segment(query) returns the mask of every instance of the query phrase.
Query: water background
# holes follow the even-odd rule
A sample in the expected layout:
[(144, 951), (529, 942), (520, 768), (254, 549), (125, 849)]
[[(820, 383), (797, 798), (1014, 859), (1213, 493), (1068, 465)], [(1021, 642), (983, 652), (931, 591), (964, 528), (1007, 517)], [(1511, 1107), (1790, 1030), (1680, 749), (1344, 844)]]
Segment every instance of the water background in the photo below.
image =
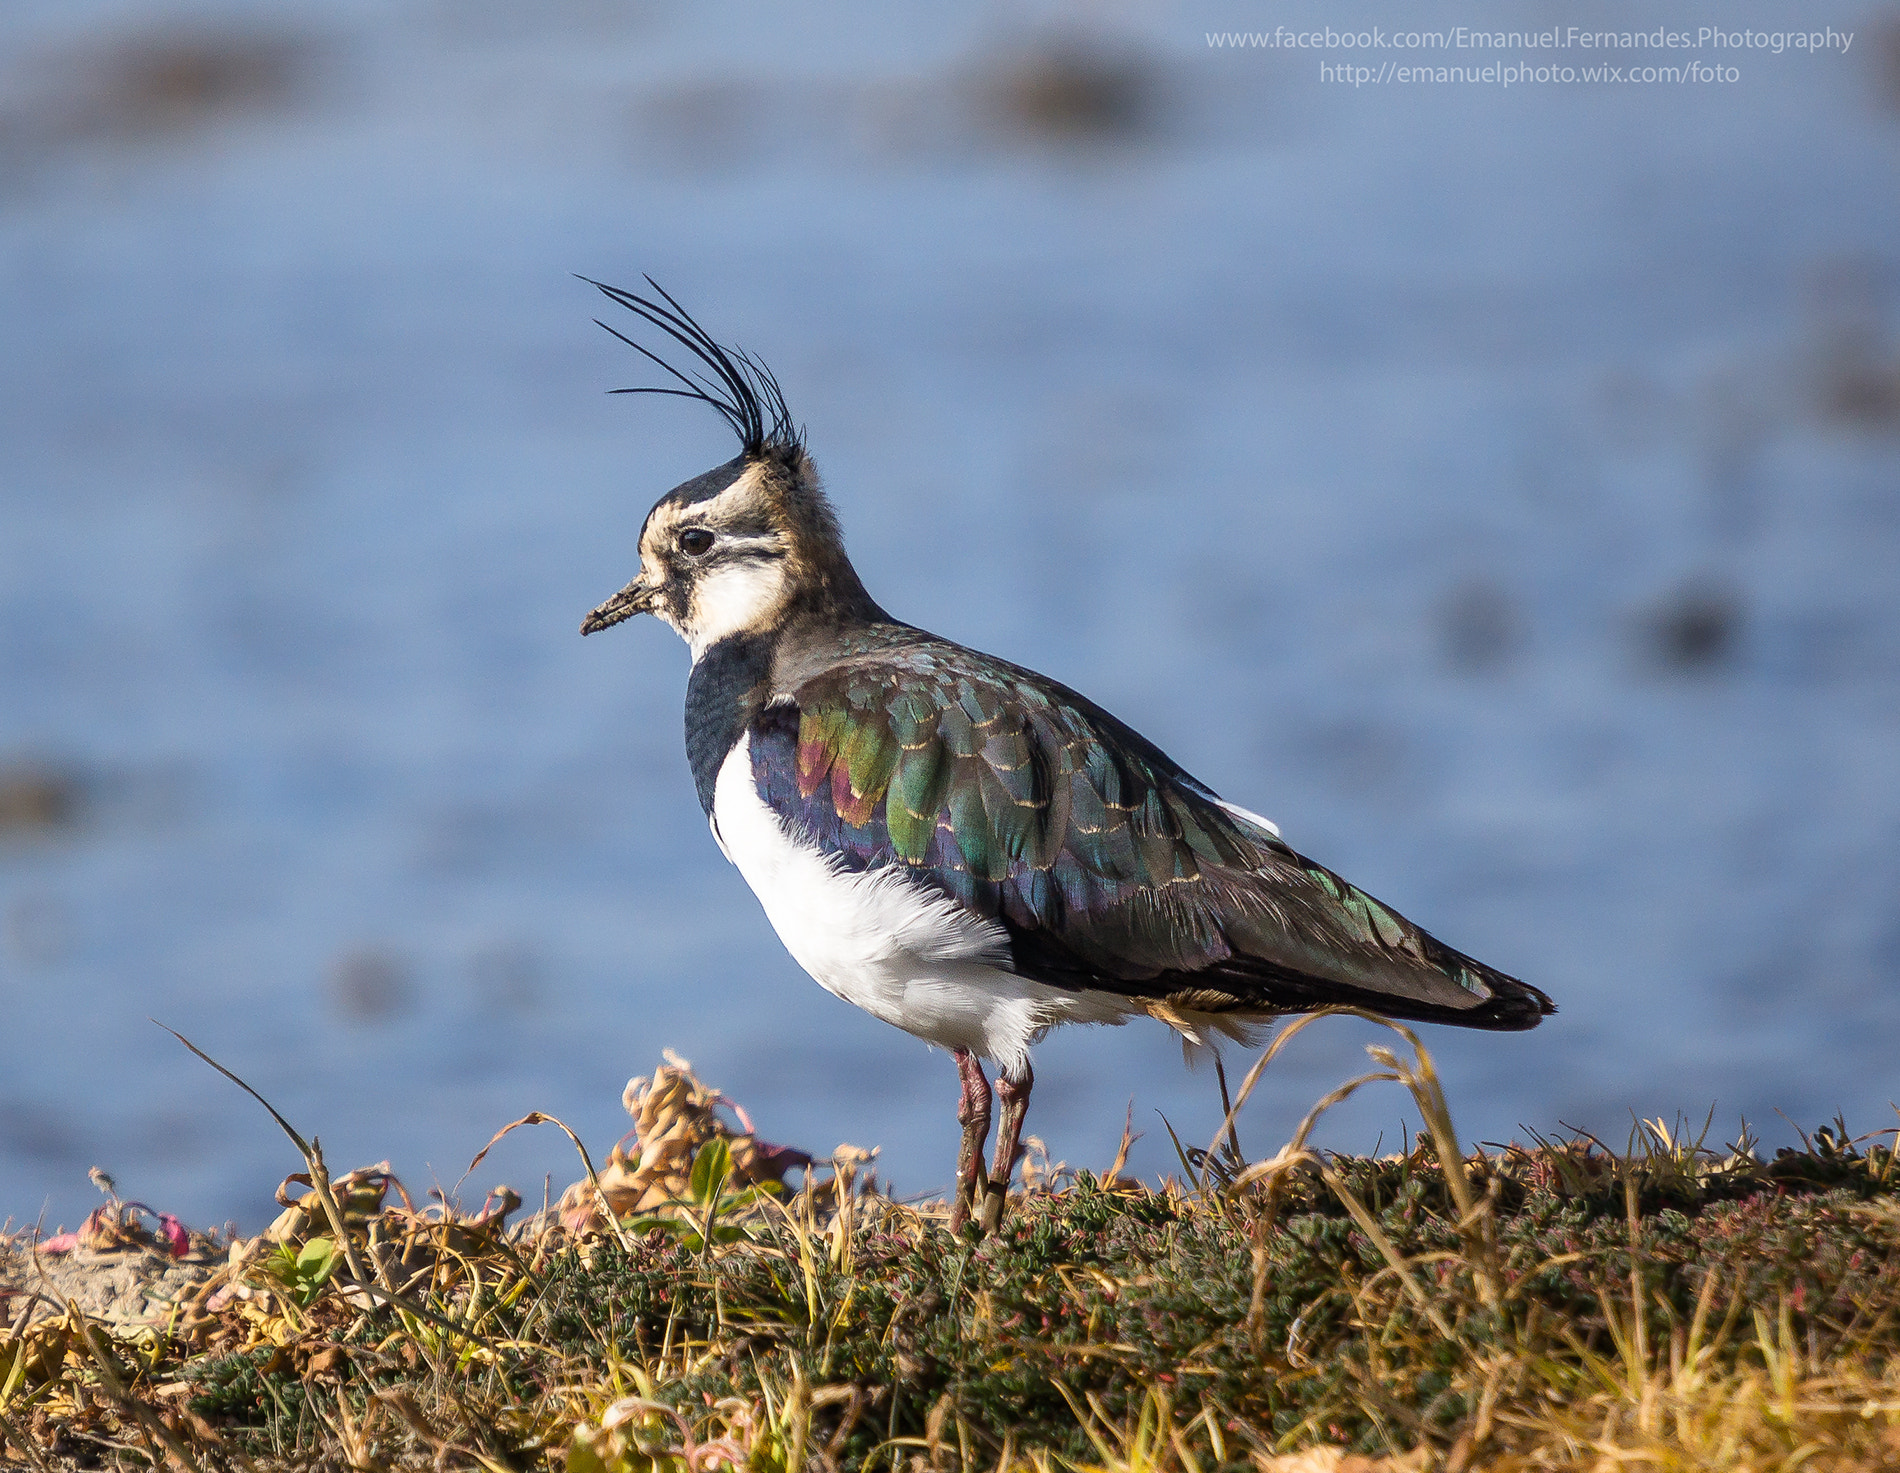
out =
[[(826, 995), (799, 972), (705, 832), (680, 747), (685, 648), (651, 620), (582, 642), (578, 618), (633, 574), (637, 528), (657, 495), (733, 452), (704, 408), (602, 392), (652, 375), (588, 319), (609, 309), (571, 274), (660, 283), (777, 371), (826, 476), (867, 584), (897, 614), (1082, 688), (1316, 856), (1463, 949), (1546, 988), (1563, 1012), (1532, 1036), (1429, 1031), (1463, 1132), (1491, 1141), (1564, 1122), (1621, 1144), (1635, 1115), (1748, 1120), (1773, 1142), (1842, 1111), (1857, 1129), (1892, 1127), (1900, 998), (1900, 8), (1863, 3), (1111, 4), (1051, 8), (396, 0), (232, 4), (11, 0), (0, 13), (0, 1216), (72, 1223), (94, 1200), (90, 1164), (164, 1211), (258, 1227), (294, 1156), (264, 1114), (147, 1020), (178, 1028), (259, 1087), (342, 1168), (389, 1158), (414, 1192), (453, 1182), (494, 1129), (533, 1108), (558, 1113), (602, 1151), (625, 1127), (620, 1087), (675, 1047), (782, 1142), (877, 1145), (898, 1189), (941, 1188), (955, 1153), (951, 1062)], [(1695, 26), (1851, 29), (1848, 53), (1734, 53), (1730, 85), (1344, 87), (1320, 77), (1344, 52), (1210, 49), (1207, 31), (1266, 25)], [(1131, 1102), (1141, 1172), (1174, 1166), (1161, 1117), (1203, 1142), (1219, 1118), (1211, 1074), (1187, 1072), (1161, 1028), (1060, 1034), (1041, 1047), (1030, 1128), (1071, 1164), (1106, 1165)], [(1242, 1122), (1251, 1151), (1275, 1147), (1311, 1100), (1362, 1064), (1366, 1029), (1329, 1023), (1299, 1041)], [(553, 1131), (511, 1137), (469, 1185), (572, 1180), (572, 1149)], [(1415, 1110), (1373, 1090), (1336, 1114), (1329, 1143), (1390, 1146)]]

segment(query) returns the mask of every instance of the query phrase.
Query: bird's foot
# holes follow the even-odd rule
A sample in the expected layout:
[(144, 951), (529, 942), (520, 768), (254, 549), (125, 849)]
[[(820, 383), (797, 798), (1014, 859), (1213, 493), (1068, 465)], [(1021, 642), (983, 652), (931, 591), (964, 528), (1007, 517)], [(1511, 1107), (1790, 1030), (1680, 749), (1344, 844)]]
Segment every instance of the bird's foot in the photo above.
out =
[(958, 1234), (967, 1223), (975, 1221), (985, 1233), (991, 1230), (989, 1223), (992, 1216), (1000, 1217), (1000, 1211), (993, 1211), (989, 1204), (1000, 1199), (1000, 1194), (979, 1159), (968, 1177), (960, 1177), (956, 1199), (951, 1209), (950, 1231)]

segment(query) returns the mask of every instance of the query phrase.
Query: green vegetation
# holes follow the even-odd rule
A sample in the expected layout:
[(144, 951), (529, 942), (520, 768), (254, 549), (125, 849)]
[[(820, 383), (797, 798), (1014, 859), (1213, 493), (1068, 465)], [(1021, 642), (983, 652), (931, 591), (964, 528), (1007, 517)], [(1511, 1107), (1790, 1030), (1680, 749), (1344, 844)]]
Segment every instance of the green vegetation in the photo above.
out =
[[(1430, 1127), (1405, 1153), (1377, 1159), (1315, 1154), (1304, 1144), (1319, 1109), (1271, 1160), (1186, 1151), (1186, 1179), (1155, 1188), (1081, 1172), (1038, 1183), (990, 1238), (948, 1233), (942, 1209), (905, 1206), (842, 1181), (788, 1196), (735, 1170), (751, 1135), (703, 1127), (667, 1198), (613, 1224), (570, 1209), (636, 1169), (618, 1153), (553, 1220), (510, 1234), (500, 1221), (383, 1204), (372, 1172), (320, 1183), (279, 1222), (283, 1242), (237, 1245), (229, 1266), (161, 1329), (111, 1335), (73, 1312), (15, 1328), (0, 1344), (0, 1431), (11, 1459), (44, 1468), (111, 1463), (225, 1467), (569, 1469), (569, 1473), (691, 1473), (725, 1467), (766, 1470), (1180, 1469), (1875, 1469), (1900, 1465), (1900, 1175), (1893, 1132), (1854, 1142), (1839, 1124), (1766, 1161), (1745, 1142), (1719, 1150), (1650, 1122), (1621, 1155), (1585, 1138), (1460, 1153), (1428, 1056), (1402, 1028), (1409, 1054), (1376, 1049), (1377, 1075), (1410, 1088)], [(637, 1098), (714, 1101), (680, 1067)], [(691, 1142), (679, 1115), (659, 1134)], [(349, 1256), (323, 1230), (347, 1227)]]

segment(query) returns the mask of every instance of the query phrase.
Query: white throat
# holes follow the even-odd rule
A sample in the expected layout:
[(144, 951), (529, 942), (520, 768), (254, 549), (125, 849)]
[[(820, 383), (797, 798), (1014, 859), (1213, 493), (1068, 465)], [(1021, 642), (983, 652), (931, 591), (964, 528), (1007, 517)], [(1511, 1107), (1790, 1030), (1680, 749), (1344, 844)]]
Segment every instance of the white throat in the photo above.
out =
[(786, 577), (783, 562), (775, 560), (744, 560), (725, 567), (710, 570), (694, 584), (687, 624), (680, 631), (688, 641), (695, 664), (707, 649), (731, 635), (770, 626), (787, 596)]

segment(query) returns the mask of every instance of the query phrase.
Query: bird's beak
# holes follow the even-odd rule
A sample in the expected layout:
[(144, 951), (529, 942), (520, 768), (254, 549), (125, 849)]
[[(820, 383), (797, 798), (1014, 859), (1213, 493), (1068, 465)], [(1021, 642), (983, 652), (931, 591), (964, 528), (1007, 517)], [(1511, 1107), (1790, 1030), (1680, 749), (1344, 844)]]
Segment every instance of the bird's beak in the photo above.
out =
[(616, 594), (591, 611), (581, 623), (580, 632), (584, 635), (598, 632), (639, 614), (652, 611), (659, 590), (648, 582), (643, 572)]

